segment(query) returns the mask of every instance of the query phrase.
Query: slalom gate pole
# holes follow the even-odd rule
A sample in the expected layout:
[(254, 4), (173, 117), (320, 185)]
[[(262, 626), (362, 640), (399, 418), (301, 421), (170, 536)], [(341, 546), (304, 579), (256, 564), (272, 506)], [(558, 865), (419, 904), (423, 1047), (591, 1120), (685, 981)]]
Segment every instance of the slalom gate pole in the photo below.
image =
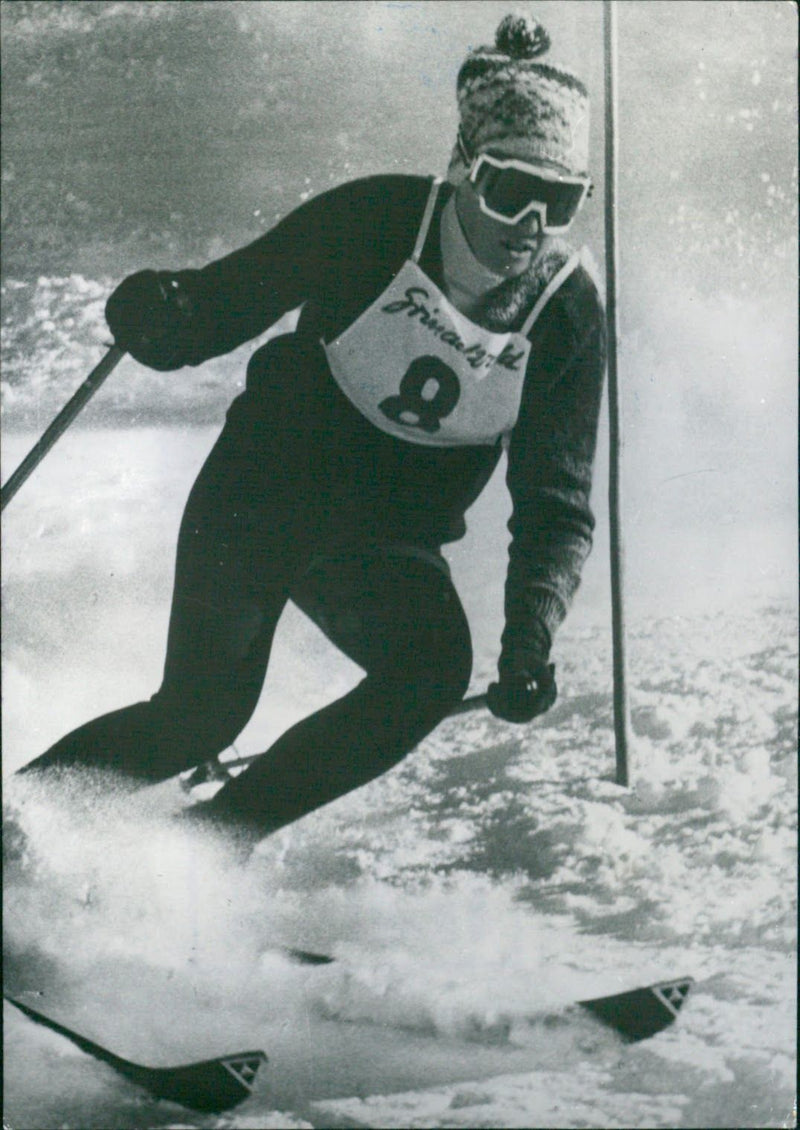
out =
[(605, 81), (605, 196), (606, 310), (608, 347), (609, 461), (609, 501), (614, 713), (616, 764), (616, 783), (622, 786), (629, 786), (630, 713), (627, 691), (627, 674), (623, 594), (624, 586), (624, 549), (621, 518), (621, 459), (623, 444), (617, 358), (618, 331), (617, 280), (618, 244), (616, 213), (618, 192), (617, 83), (617, 0), (603, 0), (604, 69)]
[(45, 431), (42, 436), (0, 490), (0, 510), (4, 509), (51, 448), (91, 398), (124, 355), (124, 351), (114, 344), (59, 413)]

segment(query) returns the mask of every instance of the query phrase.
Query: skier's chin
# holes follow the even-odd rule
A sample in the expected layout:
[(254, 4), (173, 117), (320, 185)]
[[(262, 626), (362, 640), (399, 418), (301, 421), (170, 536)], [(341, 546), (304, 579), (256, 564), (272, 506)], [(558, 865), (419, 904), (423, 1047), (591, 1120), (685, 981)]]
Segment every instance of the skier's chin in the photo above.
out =
[(534, 257), (535, 252), (533, 248), (526, 244), (517, 245), (509, 242), (503, 245), (502, 255), (504, 262), (503, 269), (506, 274), (514, 276), (524, 272), (530, 265)]

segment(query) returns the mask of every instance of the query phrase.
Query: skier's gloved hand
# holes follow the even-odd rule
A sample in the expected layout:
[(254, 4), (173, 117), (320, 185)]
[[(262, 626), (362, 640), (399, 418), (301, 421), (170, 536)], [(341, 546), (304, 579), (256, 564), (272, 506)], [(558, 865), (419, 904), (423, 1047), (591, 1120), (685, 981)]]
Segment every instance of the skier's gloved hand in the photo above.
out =
[(533, 673), (526, 671), (500, 674), (499, 681), (490, 685), (487, 694), (487, 703), (493, 715), (501, 719), (516, 723), (528, 722), (547, 711), (555, 703), (557, 696), (557, 689), (554, 664), (540, 664)]
[(106, 305), (106, 319), (117, 346), (130, 354), (138, 361), (152, 368), (163, 371), (180, 366), (180, 337), (191, 314), (186, 296), (175, 277), (166, 272), (143, 270), (128, 277), (114, 290)]

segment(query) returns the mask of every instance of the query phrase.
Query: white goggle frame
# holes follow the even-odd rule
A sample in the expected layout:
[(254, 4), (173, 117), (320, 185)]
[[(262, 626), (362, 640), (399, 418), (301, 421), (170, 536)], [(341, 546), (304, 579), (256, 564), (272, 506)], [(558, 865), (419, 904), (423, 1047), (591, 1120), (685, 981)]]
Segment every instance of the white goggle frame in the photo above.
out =
[(475, 185), (482, 164), (487, 164), (496, 169), (501, 170), (512, 168), (537, 177), (548, 182), (582, 187), (582, 192), (575, 210), (567, 224), (559, 226), (547, 224), (547, 206), (545, 202), (531, 201), (518, 213), (511, 217), (495, 211), (487, 204), (480, 190), (475, 188), (481, 210), (489, 217), (510, 226), (514, 226), (532, 212), (538, 213), (541, 231), (545, 234), (559, 234), (567, 231), (585, 202), (591, 188), (591, 181), (588, 177), (565, 174), (515, 159), (503, 159), (482, 152), (472, 160), (469, 169), (469, 181)]

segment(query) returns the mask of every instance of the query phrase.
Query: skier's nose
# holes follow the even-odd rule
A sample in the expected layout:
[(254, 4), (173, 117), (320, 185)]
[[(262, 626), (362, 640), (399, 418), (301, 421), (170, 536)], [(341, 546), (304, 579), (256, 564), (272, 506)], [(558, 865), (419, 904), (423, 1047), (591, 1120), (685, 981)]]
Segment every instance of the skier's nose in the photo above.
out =
[(532, 211), (522, 218), (516, 226), (518, 232), (522, 235), (529, 237), (538, 236), (541, 232), (541, 220), (538, 212)]

